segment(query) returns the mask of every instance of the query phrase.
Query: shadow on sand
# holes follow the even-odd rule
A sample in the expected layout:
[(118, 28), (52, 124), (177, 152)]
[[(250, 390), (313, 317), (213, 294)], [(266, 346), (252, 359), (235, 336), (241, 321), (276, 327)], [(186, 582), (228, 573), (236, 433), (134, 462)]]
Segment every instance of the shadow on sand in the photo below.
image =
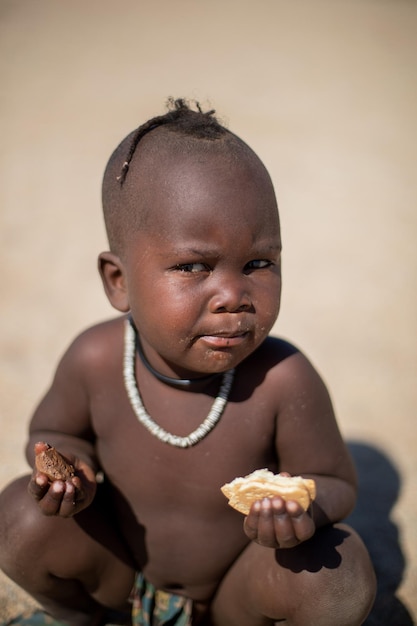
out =
[(359, 491), (356, 509), (347, 521), (361, 536), (368, 548), (375, 568), (378, 585), (377, 597), (373, 609), (364, 626), (414, 626), (415, 622), (406, 607), (396, 596), (396, 592), (401, 582), (406, 562), (400, 546), (398, 527), (390, 520), (390, 513), (398, 497), (400, 489), (400, 478), (394, 464), (383, 452), (372, 446), (358, 442), (349, 442), (349, 447), (357, 468), (359, 479)]

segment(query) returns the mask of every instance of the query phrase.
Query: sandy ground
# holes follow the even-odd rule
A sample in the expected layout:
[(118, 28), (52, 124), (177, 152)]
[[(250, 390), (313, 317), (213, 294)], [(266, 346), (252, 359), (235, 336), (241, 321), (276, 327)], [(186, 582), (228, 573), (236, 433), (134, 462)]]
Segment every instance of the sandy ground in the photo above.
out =
[[(100, 181), (105, 162), (118, 141), (141, 122), (162, 111), (167, 96), (191, 96), (213, 104), (230, 127), (255, 148), (271, 172), (279, 200), (284, 236), (284, 294), (281, 314), (275, 330), (305, 349), (329, 385), (343, 431), (357, 462), (361, 484), (359, 502), (352, 521), (365, 538), (375, 562), (380, 592), (369, 625), (412, 626), (417, 615), (417, 529), (416, 324), (417, 122), (417, 3), (404, 0), (256, 0), (246, 0), (108, 1), (3, 0), (0, 4), (1, 134), (0, 236), (1, 240), (0, 487), (27, 470), (23, 454), (27, 425), (32, 409), (48, 385), (59, 356), (76, 333), (88, 325), (113, 314), (104, 297), (95, 269), (97, 253), (107, 247), (100, 212)], [(27, 597), (4, 577), (0, 577), (0, 621), (29, 605)]]

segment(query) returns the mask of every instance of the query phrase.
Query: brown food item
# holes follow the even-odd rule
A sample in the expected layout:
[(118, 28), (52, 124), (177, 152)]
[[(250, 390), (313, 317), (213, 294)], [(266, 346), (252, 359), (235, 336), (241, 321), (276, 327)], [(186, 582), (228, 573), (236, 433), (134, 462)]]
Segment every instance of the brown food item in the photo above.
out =
[(305, 479), (300, 476), (294, 476), (288, 477), (274, 474), (270, 471), (266, 469), (259, 469), (244, 477), (235, 478), (233, 481), (222, 486), (221, 490), (225, 496), (229, 499), (229, 505), (245, 515), (247, 515), (253, 502), (267, 498), (272, 498), (276, 496), (281, 496), (285, 501), (290, 500), (298, 502), (306, 511), (316, 496), (316, 488), (314, 479)]
[(39, 443), (35, 445), (35, 464), (38, 471), (45, 474), (51, 481), (58, 480), (66, 481), (72, 478), (75, 474), (74, 466), (66, 461), (62, 455), (53, 447), (46, 444)]

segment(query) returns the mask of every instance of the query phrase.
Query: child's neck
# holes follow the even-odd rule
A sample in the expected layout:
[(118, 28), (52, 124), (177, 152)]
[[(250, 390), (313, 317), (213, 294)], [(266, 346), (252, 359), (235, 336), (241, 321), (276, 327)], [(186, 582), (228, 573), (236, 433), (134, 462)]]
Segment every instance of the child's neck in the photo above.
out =
[(208, 383), (220, 376), (220, 373), (215, 373), (189, 379), (170, 377), (163, 374), (154, 369), (147, 359), (143, 351), (139, 336), (135, 328), (136, 342), (136, 348), (143, 364), (152, 375), (160, 381), (168, 385), (178, 388), (188, 388), (195, 384)]

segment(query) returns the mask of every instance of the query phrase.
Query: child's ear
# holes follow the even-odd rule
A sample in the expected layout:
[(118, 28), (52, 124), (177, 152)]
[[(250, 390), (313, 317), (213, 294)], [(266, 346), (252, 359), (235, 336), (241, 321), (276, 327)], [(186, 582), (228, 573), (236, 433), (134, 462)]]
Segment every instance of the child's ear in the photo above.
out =
[(128, 312), (130, 309), (123, 264), (119, 257), (115, 254), (111, 252), (104, 252), (99, 255), (98, 262), (98, 268), (103, 284), (105, 292), (112, 306), (120, 312)]

